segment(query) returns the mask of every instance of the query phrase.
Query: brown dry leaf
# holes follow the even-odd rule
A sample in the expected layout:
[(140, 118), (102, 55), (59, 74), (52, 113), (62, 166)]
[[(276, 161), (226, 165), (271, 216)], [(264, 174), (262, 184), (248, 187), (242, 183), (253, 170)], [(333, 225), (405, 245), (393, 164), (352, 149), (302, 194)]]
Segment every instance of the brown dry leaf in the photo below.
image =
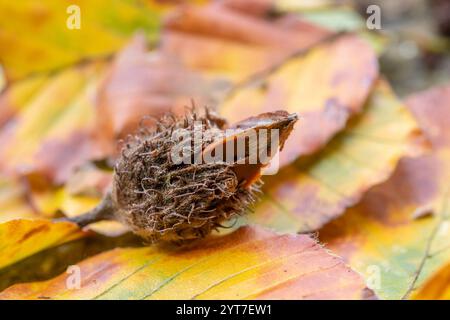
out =
[[(450, 152), (442, 150), (429, 156), (401, 161), (397, 170), (390, 180), (370, 191), (356, 207), (350, 209), (340, 218), (320, 230), (320, 240), (329, 248), (344, 258), (356, 270), (365, 276), (371, 282), (371, 286), (381, 298), (390, 299), (408, 298), (414, 290), (436, 270), (450, 260), (450, 248), (449, 215), (449, 187), (450, 171), (448, 165), (450, 161)], [(425, 207), (431, 214), (417, 219), (415, 213)]]
[(312, 239), (305, 235), (279, 235), (260, 229), (246, 227), (224, 236), (218, 236), (188, 248), (163, 248), (154, 246), (142, 248), (124, 248), (105, 252), (77, 264), (81, 269), (81, 288), (71, 290), (66, 287), (67, 273), (47, 281), (14, 285), (0, 293), (0, 299), (38, 299), (44, 297), (51, 299), (365, 299), (374, 298), (373, 292), (366, 288), (360, 276), (343, 264), (340, 258), (329, 254)]
[(80, 167), (71, 175), (69, 180), (66, 181), (65, 187), (70, 195), (75, 195), (97, 197), (101, 197), (106, 194), (108, 190), (111, 183), (112, 177), (112, 170), (104, 170), (99, 168), (94, 165), (89, 163)]
[(344, 35), (332, 41), (315, 47), (301, 56), (289, 59), (277, 68), (264, 75), (259, 76), (253, 80), (237, 87), (220, 106), (219, 110), (224, 117), (234, 122), (258, 113), (282, 109), (299, 114), (303, 124), (295, 129), (280, 158), (281, 166), (288, 164), (302, 156), (311, 154), (319, 150), (338, 132), (343, 129), (351, 116), (360, 112), (378, 76), (378, 66), (376, 56), (368, 44), (354, 35)]
[(374, 188), (366, 194), (360, 204), (350, 209), (340, 218), (324, 227), (320, 232), (320, 239), (332, 250), (345, 258), (353, 268), (363, 274), (372, 282), (371, 287), (383, 298), (390, 299), (409, 298), (424, 281), (450, 260), (450, 220), (450, 146), (448, 138), (448, 126), (442, 119), (450, 119), (450, 87), (446, 86), (415, 95), (407, 99), (407, 103), (423, 126), (422, 128), (431, 140), (434, 149), (428, 154), (417, 158), (409, 158), (402, 160), (393, 176), (385, 183)]

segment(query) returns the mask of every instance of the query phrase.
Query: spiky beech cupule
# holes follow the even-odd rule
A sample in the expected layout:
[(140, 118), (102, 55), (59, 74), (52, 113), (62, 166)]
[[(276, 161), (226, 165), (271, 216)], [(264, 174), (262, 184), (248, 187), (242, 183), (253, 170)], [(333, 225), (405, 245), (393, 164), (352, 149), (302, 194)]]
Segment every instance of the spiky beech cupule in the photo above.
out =
[[(205, 147), (217, 140), (223, 138), (221, 124), (207, 114), (203, 117), (198, 117), (193, 113), (180, 120), (169, 116), (161, 118), (156, 130), (139, 136), (125, 148), (115, 168), (112, 192), (112, 197), (117, 217), (137, 234), (146, 239), (153, 240), (186, 240), (204, 237), (224, 222), (243, 213), (256, 198), (257, 183), (248, 188), (241, 188), (231, 163), (205, 163), (197, 158)], [(174, 162), (172, 154), (180, 142), (173, 138), (188, 133), (194, 134), (195, 130), (202, 132), (203, 136), (199, 145), (188, 145), (192, 148), (186, 163)]]
[[(207, 235), (213, 230), (224, 226), (234, 218), (245, 213), (256, 200), (261, 184), (259, 167), (256, 173), (242, 175), (242, 163), (240, 169), (236, 171), (237, 164), (232, 161), (219, 161), (213, 162), (203, 161), (203, 153), (208, 147), (218, 145), (227, 139), (224, 134), (225, 122), (207, 109), (203, 115), (199, 116), (194, 112), (189, 112), (185, 117), (177, 117), (170, 115), (162, 117), (152, 129), (142, 129), (140, 133), (127, 141), (115, 166), (111, 191), (105, 198), (97, 211), (86, 214), (87, 218), (76, 218), (72, 220), (82, 225), (102, 219), (116, 219), (128, 226), (134, 233), (151, 242), (160, 241), (181, 241), (201, 238)], [(276, 113), (277, 117), (285, 118), (289, 133), (297, 118), (282, 112)], [(195, 139), (196, 135), (201, 135), (200, 141)], [(185, 144), (180, 144), (180, 136), (183, 140)], [(255, 170), (253, 166), (248, 170)]]

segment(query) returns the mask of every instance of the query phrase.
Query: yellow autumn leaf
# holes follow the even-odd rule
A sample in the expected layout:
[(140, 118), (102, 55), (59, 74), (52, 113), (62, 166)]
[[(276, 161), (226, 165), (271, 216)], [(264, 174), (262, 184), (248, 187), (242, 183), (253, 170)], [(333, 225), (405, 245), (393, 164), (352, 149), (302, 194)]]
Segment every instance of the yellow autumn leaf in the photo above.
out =
[(84, 236), (84, 235), (74, 223), (62, 222), (57, 223), (46, 220), (38, 220), (16, 219), (0, 223), (0, 269), (5, 267), (33, 254), (38, 252)]
[(146, 1), (146, 5), (141, 5), (141, 1), (129, 0), (98, 1), (76, 0), (70, 2), (45, 0), (41, 1), (26, 0), (18, 2), (2, 0), (0, 4), (1, 17), (0, 22), (0, 61), (4, 66), (7, 79), (15, 80), (34, 73), (45, 71), (68, 65), (86, 58), (102, 56), (110, 54), (122, 46), (137, 28), (146, 31), (149, 39), (156, 39), (162, 12), (164, 11), (162, 5), (152, 1)]
[(245, 227), (227, 235), (209, 239), (189, 248), (160, 247), (130, 248), (114, 249), (90, 258), (78, 264), (81, 271), (81, 288), (72, 290), (66, 286), (67, 273), (47, 281), (14, 285), (0, 293), (0, 299), (38, 299), (42, 297), (49, 299), (366, 299), (374, 297), (372, 291), (367, 289), (361, 277), (344, 265), (339, 257), (331, 255), (312, 239), (305, 235), (279, 235), (260, 229)]

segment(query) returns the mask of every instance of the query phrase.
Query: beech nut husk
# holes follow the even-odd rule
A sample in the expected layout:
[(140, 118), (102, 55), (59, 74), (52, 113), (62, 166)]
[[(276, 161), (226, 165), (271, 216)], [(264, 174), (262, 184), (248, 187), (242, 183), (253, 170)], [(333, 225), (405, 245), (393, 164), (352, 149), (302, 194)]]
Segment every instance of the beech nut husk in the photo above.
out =
[[(251, 205), (257, 201), (262, 183), (260, 178), (262, 169), (268, 162), (259, 162), (247, 163), (253, 152), (260, 152), (264, 147), (271, 158), (282, 146), (297, 120), (297, 115), (282, 111), (267, 113), (241, 121), (233, 126), (228, 127), (225, 120), (217, 116), (208, 108), (200, 115), (193, 110), (182, 117), (171, 115), (164, 116), (151, 126), (141, 128), (140, 132), (127, 141), (115, 166), (111, 190), (98, 207), (82, 216), (69, 219), (83, 226), (102, 219), (115, 219), (126, 225), (136, 234), (150, 242), (163, 241), (183, 242), (205, 237), (217, 228), (229, 226), (235, 218), (246, 213)], [(253, 130), (257, 133), (263, 129), (280, 131), (276, 145), (265, 136), (254, 143), (249, 142), (247, 133)], [(243, 138), (245, 151), (240, 153), (240, 157), (234, 155), (230, 158), (219, 157), (220, 161), (205, 161), (206, 154), (216, 156), (220, 150), (225, 155), (230, 147), (234, 153), (239, 140)], [(201, 140), (194, 139), (201, 135)]]

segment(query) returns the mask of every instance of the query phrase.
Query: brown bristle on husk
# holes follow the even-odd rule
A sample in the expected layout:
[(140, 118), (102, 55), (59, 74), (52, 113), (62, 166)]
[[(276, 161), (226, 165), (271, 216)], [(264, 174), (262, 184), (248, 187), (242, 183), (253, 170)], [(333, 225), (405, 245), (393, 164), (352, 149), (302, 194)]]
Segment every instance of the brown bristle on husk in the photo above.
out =
[(171, 158), (171, 152), (177, 142), (171, 137), (181, 130), (194, 132), (194, 127), (201, 123), (201, 130), (204, 135), (199, 149), (192, 148), (192, 159), (210, 144), (223, 138), (223, 122), (214, 116), (207, 110), (201, 118), (194, 111), (182, 118), (167, 116), (160, 119), (156, 129), (152, 132), (144, 131), (127, 143), (115, 168), (112, 196), (116, 217), (131, 228), (135, 233), (152, 242), (158, 240), (181, 241), (202, 238), (234, 217), (243, 214), (256, 199), (256, 194), (261, 184), (259, 178), (249, 186), (245, 186), (238, 178), (231, 163), (174, 163)]

